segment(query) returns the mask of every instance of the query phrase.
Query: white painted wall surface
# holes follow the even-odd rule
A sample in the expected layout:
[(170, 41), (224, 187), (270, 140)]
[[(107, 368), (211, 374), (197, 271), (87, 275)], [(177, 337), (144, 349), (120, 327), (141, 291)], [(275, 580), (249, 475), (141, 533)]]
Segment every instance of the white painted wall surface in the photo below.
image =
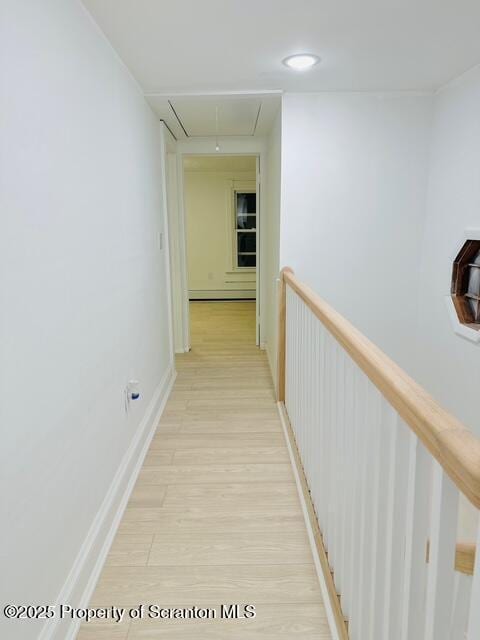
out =
[(280, 269), (279, 256), (280, 232), (280, 202), (281, 180), (281, 108), (278, 113), (267, 140), (267, 174), (266, 185), (267, 195), (266, 199), (267, 207), (265, 218), (265, 267), (266, 275), (265, 279), (266, 285), (266, 349), (273, 377), (276, 381), (277, 340), (278, 306), (278, 286), (277, 281)]
[[(233, 253), (233, 226), (234, 222), (233, 197), (233, 189), (256, 188), (255, 167), (253, 171), (232, 171), (186, 170), (184, 176), (187, 240), (188, 286), (191, 297), (223, 298), (227, 292), (230, 297), (236, 293), (255, 298), (256, 280), (255, 270), (234, 271), (235, 257)], [(252, 156), (252, 164), (254, 168), (256, 159)]]
[(480, 436), (480, 419), (478, 411), (478, 400), (480, 381), (480, 346), (455, 334), (446, 309), (445, 298), (449, 293), (451, 280), (452, 256), (460, 245), (463, 231), (468, 228), (480, 229), (480, 66), (443, 88), (435, 97), (426, 220), (422, 251), (421, 288), (419, 298), (420, 380), (442, 403)]
[[(0, 214), (0, 390), (2, 523), (1, 602), (44, 604), (55, 603), (121, 463), (148, 417), (147, 410), (154, 411), (171, 363), (168, 322), (166, 251), (158, 250), (158, 234), (164, 230), (161, 182), (161, 151), (159, 125), (134, 82), (77, 0), (3, 0), (0, 15)], [(39, 637), (39, 624), (11, 624), (0, 632), (1, 637), (17, 640)], [(126, 417), (123, 392), (127, 380), (138, 378), (143, 396)]]
[(284, 96), (282, 126), (282, 196), (280, 266), (288, 265), (317, 292), (402, 365), (411, 370), (415, 354), (414, 337), (416, 330), (417, 286), (426, 193), (426, 183), (431, 107), (431, 97), (423, 95), (325, 94), (288, 94)]

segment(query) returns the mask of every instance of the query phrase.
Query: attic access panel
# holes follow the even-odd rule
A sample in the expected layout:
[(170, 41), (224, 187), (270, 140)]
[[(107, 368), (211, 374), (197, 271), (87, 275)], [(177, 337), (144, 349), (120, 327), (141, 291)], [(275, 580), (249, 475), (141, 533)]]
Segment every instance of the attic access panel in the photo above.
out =
[(170, 102), (175, 114), (188, 137), (218, 136), (252, 136), (255, 132), (261, 106), (261, 100), (257, 98), (231, 98), (213, 97), (179, 98), (171, 98)]

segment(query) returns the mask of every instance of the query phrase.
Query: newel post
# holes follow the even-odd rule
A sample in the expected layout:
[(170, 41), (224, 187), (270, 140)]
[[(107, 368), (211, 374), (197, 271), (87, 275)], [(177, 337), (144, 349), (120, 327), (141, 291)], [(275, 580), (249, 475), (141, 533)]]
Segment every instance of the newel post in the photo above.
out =
[(286, 361), (286, 290), (285, 273), (294, 273), (290, 267), (286, 267), (281, 270), (279, 279), (278, 302), (278, 332), (277, 355), (277, 402), (285, 402), (285, 383)]

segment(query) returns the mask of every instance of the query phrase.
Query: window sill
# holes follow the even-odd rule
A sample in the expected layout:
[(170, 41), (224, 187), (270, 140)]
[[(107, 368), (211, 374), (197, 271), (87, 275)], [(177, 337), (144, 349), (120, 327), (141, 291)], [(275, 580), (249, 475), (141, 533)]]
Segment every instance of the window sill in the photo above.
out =
[(232, 275), (246, 273), (255, 273), (256, 269), (255, 267), (241, 267), (237, 268), (232, 269), (234, 270), (224, 272), (228, 275)]

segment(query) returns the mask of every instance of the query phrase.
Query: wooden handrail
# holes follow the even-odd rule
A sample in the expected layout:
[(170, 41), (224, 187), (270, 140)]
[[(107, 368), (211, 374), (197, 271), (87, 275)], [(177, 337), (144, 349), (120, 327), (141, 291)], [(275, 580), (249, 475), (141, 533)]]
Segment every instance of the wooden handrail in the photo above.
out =
[[(455, 563), (454, 565), (455, 571), (468, 575), (473, 575), (474, 571), (476, 548), (476, 544), (468, 542), (460, 542), (456, 544), (455, 557)], [(429, 542), (427, 542), (426, 555), (426, 562), (429, 563)]]
[(475, 563), (476, 545), (475, 543), (457, 543), (456, 547), (455, 562), (455, 570), (468, 575), (473, 575)]
[(280, 276), (280, 301), (277, 397), (279, 401), (284, 401), (285, 394), (285, 286), (290, 286), (305, 303), (379, 390), (418, 437), (459, 489), (472, 503), (475, 507), (480, 508), (480, 440), (458, 420), (438, 405), (433, 398), (375, 345), (370, 341), (349, 322), (318, 296), (314, 291), (297, 279), (291, 268), (284, 268)]

